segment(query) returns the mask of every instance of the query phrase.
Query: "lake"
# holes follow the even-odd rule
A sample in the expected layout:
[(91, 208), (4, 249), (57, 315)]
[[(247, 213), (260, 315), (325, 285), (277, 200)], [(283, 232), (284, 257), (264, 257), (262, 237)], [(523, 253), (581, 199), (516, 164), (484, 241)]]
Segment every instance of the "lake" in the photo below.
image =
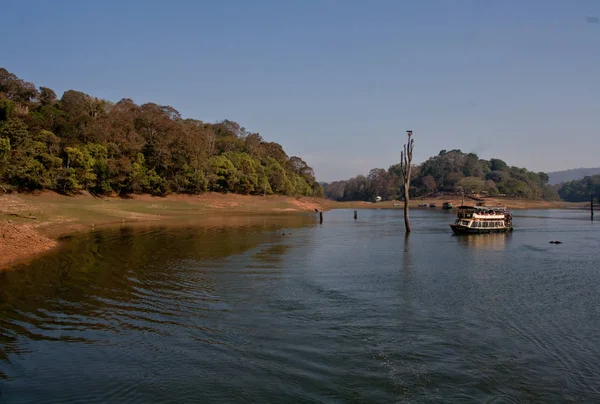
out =
[(322, 226), (314, 214), (260, 217), (230, 216), (208, 224), (150, 224), (100, 229), (66, 239), (60, 249), (0, 275), (0, 403), (225, 403), (238, 402), (315, 403), (600, 402), (600, 223), (591, 223), (586, 211), (515, 211), (513, 234), (453, 236), (448, 225), (454, 220), (453, 212), (411, 210), (413, 233), (405, 238), (402, 210), (361, 210), (355, 222), (351, 210), (325, 212)]

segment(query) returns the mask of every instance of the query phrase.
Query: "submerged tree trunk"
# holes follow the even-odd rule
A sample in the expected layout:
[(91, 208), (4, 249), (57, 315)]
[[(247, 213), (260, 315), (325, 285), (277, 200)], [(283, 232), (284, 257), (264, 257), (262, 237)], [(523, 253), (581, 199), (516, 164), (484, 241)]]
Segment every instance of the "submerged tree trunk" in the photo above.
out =
[(405, 184), (404, 191), (404, 218), (406, 233), (410, 233), (411, 229), (410, 227), (409, 212), (409, 188), (410, 187)]
[(408, 142), (404, 145), (403, 150), (401, 153), (400, 171), (403, 179), (404, 187), (404, 219), (406, 232), (407, 234), (411, 232), (410, 222), (409, 217), (409, 204), (410, 196), (409, 198), (410, 185), (412, 166), (412, 157), (413, 153), (414, 141), (411, 137), (412, 135), (412, 131), (407, 131), (408, 138)]

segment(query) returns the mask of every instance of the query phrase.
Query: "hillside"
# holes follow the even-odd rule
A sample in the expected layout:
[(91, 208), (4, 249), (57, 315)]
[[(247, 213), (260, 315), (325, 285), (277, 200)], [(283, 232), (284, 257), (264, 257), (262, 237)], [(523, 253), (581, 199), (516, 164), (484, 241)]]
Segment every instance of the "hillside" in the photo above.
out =
[(558, 191), (559, 194), (562, 199), (569, 202), (584, 202), (589, 201), (592, 195), (600, 201), (600, 175), (591, 175), (578, 180), (568, 181), (563, 184)]
[(73, 90), (65, 91), (60, 100), (51, 88), (36, 86), (19, 78), (5, 69), (0, 67), (0, 183), (4, 189), (11, 187), (21, 191), (50, 190), (65, 194), (87, 191), (96, 195), (124, 195), (144, 193), (159, 195), (174, 193), (198, 194), (209, 191), (267, 195), (276, 194), (291, 196), (323, 196), (323, 189), (315, 180), (313, 169), (298, 156), (289, 157), (278, 143), (265, 141), (258, 133), (250, 133), (238, 123), (227, 120), (215, 123), (207, 123), (194, 119), (184, 119), (174, 107), (147, 103), (140, 105), (126, 98), (114, 103)]
[(562, 171), (548, 172), (549, 180), (549, 185), (555, 185), (570, 181), (583, 179), (584, 177), (589, 176), (600, 174), (600, 167), (593, 168), (581, 168), (565, 170)]
[[(502, 160), (495, 158), (488, 160), (480, 159), (475, 153), (464, 153), (459, 149), (449, 151), (443, 150), (436, 156), (413, 168), (410, 191), (411, 197), (434, 196), (438, 194), (453, 194), (470, 193), (491, 196), (504, 196), (534, 200), (558, 200), (559, 196), (556, 190), (548, 185), (548, 175), (542, 172), (538, 173), (522, 168), (509, 166)], [(393, 165), (386, 170), (382, 168), (372, 169), (367, 176), (360, 175), (349, 180), (332, 182), (324, 185), (326, 197), (340, 201), (361, 200), (365, 201), (372, 200), (377, 196), (381, 196), (383, 200), (400, 199), (400, 191), (402, 187), (399, 165)]]

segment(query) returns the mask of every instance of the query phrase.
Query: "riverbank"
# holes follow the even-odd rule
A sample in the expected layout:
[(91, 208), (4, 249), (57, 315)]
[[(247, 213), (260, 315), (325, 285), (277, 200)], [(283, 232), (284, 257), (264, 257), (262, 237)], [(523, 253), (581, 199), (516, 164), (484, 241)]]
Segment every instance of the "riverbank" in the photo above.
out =
[[(555, 201), (533, 200), (509, 198), (484, 198), (484, 206), (503, 206), (510, 210), (529, 209), (560, 209), (581, 208), (585, 206), (585, 203), (573, 203), (561, 201)], [(455, 207), (459, 206), (464, 203), (466, 205), (474, 205), (478, 202), (472, 199), (459, 196), (442, 196), (433, 198), (415, 198), (410, 201), (410, 207), (417, 207), (421, 204), (428, 204), (435, 203), (437, 208), (440, 208), (444, 202), (450, 202)], [(398, 202), (386, 201), (375, 204), (384, 207), (393, 207), (399, 203), (403, 206), (403, 202)]]
[(18, 194), (0, 195), (0, 269), (16, 262), (27, 259), (50, 250), (58, 245), (57, 239), (65, 235), (88, 230), (98, 226), (127, 223), (159, 221), (200, 220), (234, 214), (279, 214), (331, 209), (335, 202), (317, 198), (296, 198), (280, 196), (256, 196), (210, 193), (199, 195), (170, 195), (166, 197), (155, 197), (147, 195), (136, 195), (129, 198), (106, 197), (98, 198), (86, 193), (69, 197), (50, 192), (42, 192), (33, 194)]
[[(129, 198), (106, 197), (98, 198), (86, 193), (69, 197), (50, 192), (41, 192), (33, 194), (16, 194), (0, 195), (0, 269), (16, 262), (33, 257), (50, 250), (58, 245), (57, 239), (62, 236), (104, 225), (140, 222), (163, 221), (173, 221), (185, 219), (202, 219), (211, 218), (216, 220), (224, 215), (239, 214), (274, 214), (323, 211), (334, 209), (360, 209), (399, 208), (404, 205), (400, 201), (387, 201), (378, 203), (358, 202), (337, 202), (320, 198), (298, 198), (279, 196), (257, 196), (209, 193), (198, 195), (170, 195), (166, 197), (155, 197), (147, 195), (136, 195)], [(583, 204), (560, 202), (496, 199), (487, 199), (486, 206), (501, 205), (513, 209), (553, 209), (582, 207)], [(461, 204), (460, 198), (441, 197), (411, 200), (411, 208), (424, 203), (436, 203), (439, 208), (446, 200), (457, 206)], [(465, 204), (474, 204), (473, 200), (467, 200)]]

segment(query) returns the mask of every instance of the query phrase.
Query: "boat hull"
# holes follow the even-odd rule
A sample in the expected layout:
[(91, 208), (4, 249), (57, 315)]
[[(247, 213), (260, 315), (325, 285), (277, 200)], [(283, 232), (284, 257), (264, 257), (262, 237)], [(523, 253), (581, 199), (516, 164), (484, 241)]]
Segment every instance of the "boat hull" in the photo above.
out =
[(504, 233), (512, 231), (512, 227), (496, 228), (473, 228), (465, 226), (453, 224), (449, 224), (454, 234), (481, 234), (500, 233)]

